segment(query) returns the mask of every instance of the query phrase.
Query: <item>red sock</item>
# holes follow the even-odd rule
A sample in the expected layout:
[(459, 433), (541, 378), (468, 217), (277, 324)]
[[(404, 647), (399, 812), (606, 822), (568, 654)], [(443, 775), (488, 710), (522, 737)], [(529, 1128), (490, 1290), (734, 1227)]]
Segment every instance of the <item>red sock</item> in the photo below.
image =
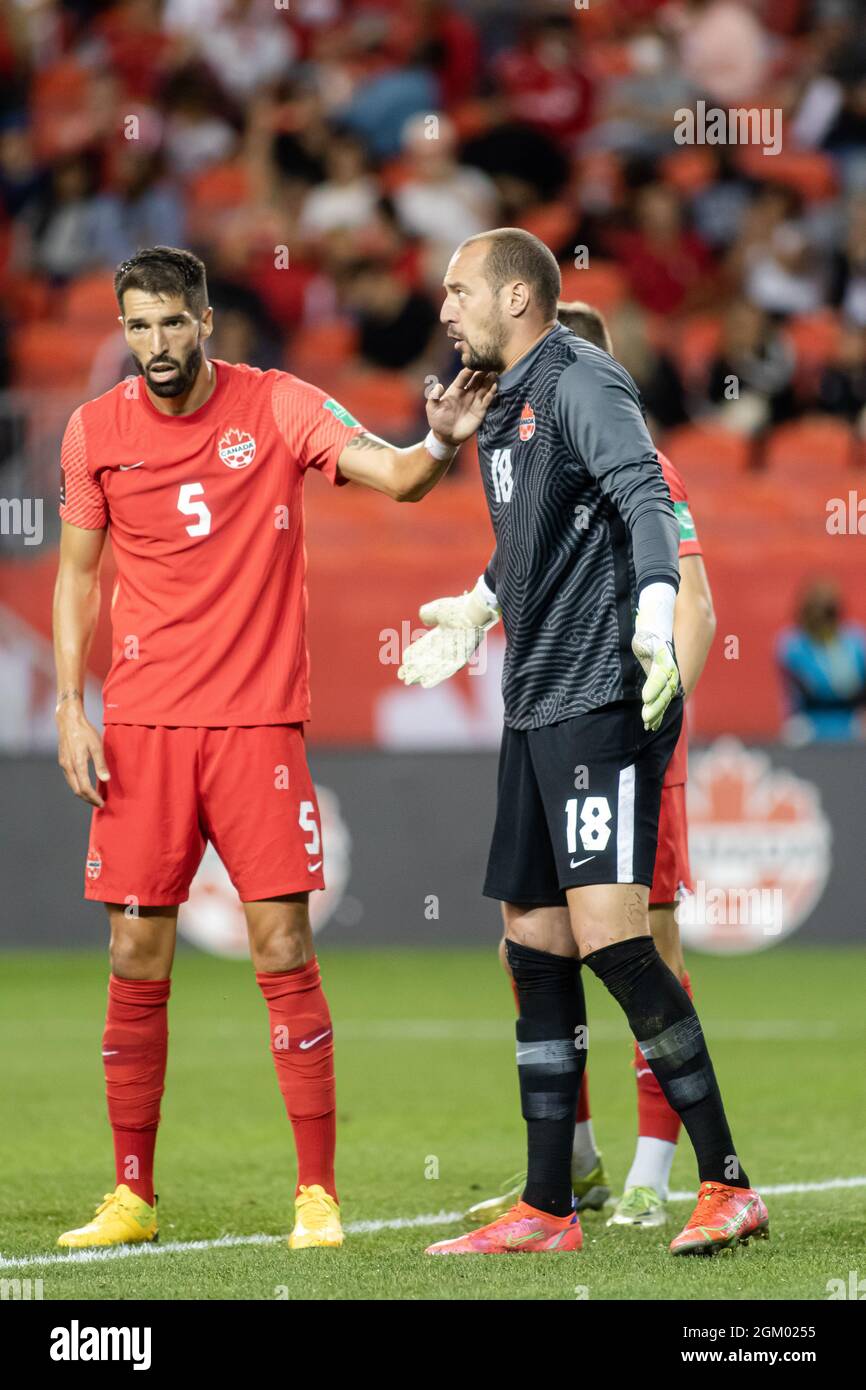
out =
[[(640, 1137), (653, 1137), (673, 1144), (677, 1143), (681, 1125), (679, 1115), (670, 1107), (656, 1078), (635, 1040), (634, 1047), (634, 1063), (636, 1074), (638, 1106), (638, 1132)], [(681, 977), (681, 982), (690, 999), (693, 998), (689, 974), (685, 971)]]
[(117, 1184), (123, 1183), (146, 1202), (153, 1205), (153, 1160), (163, 1092), (167, 1057), (167, 1005), (171, 980), (130, 980), (111, 975), (109, 979), (107, 1013), (102, 1045), (109, 1118), (113, 1133)]
[(575, 1123), (585, 1122), (591, 1118), (588, 1089), (588, 1071), (585, 1067), (582, 1078), (577, 1103), (575, 1118)]
[(318, 963), (315, 955), (306, 965), (287, 972), (274, 973), (256, 972), (256, 979), (268, 1004), (272, 1053), (279, 1086), (293, 1130), (297, 1153), (298, 1169), (296, 1195), (301, 1185), (320, 1185), (336, 1199), (334, 1160), (336, 1136), (335, 1095), (332, 1024), (327, 1002), (322, 989)]

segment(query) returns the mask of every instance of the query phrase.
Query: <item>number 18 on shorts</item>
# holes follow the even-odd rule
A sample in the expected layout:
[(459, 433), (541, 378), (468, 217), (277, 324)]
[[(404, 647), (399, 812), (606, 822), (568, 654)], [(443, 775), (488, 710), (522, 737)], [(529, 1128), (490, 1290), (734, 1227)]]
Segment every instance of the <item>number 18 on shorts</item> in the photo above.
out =
[(485, 895), (517, 904), (563, 905), (566, 888), (601, 883), (652, 883), (663, 777), (682, 726), (682, 699), (671, 704), (659, 731), (644, 731), (638, 702), (624, 700), (549, 726), (528, 730), (505, 728), (500, 753), (496, 818), (484, 889)]

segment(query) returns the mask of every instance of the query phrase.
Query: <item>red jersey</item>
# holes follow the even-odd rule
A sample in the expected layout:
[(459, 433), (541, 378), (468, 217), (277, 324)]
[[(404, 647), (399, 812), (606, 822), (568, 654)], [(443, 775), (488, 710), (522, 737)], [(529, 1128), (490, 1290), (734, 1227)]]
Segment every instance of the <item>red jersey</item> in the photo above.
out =
[(209, 400), (190, 414), (169, 417), (152, 405), (141, 378), (130, 378), (74, 411), (64, 434), (61, 458), (61, 518), (78, 527), (110, 530), (118, 574), (111, 602), (113, 659), (103, 690), (105, 723), (213, 727), (295, 723), (309, 719), (304, 528), (302, 491), (305, 469), (318, 468), (332, 484), (344, 483), (336, 465), (341, 450), (363, 427), (322, 391), (288, 373), (211, 360), (217, 381)]
[[(690, 510), (685, 486), (681, 476), (672, 463), (662, 452), (658, 450), (658, 457), (664, 478), (668, 485), (679, 525), (679, 558), (690, 555), (701, 555), (702, 551)], [(681, 734), (670, 760), (663, 782), (667, 786), (683, 784), (687, 779), (688, 739), (686, 721), (684, 717)]]

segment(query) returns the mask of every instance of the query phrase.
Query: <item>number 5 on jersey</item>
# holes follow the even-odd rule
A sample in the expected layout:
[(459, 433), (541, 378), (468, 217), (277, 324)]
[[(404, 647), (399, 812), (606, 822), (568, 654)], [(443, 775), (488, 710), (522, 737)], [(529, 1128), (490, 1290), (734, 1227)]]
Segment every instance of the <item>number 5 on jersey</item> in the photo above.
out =
[(211, 530), (211, 514), (205, 502), (199, 495), (204, 493), (204, 486), (200, 483), (184, 483), (180, 488), (177, 505), (178, 510), (185, 515), (199, 518), (194, 524), (187, 525), (185, 529), (190, 536), (201, 536), (209, 534)]

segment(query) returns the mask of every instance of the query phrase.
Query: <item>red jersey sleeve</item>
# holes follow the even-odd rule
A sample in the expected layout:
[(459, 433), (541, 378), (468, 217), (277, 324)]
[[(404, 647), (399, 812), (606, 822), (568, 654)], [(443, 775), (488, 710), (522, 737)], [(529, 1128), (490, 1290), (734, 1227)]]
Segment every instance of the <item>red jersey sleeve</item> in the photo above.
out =
[(702, 555), (702, 547), (696, 532), (695, 524), (692, 515), (684, 482), (678, 471), (667, 457), (659, 450), (658, 456), (664, 478), (668, 485), (679, 527), (679, 556)]
[(65, 430), (61, 446), (60, 515), (63, 520), (83, 529), (103, 529), (108, 526), (109, 517), (104, 493), (89, 470), (82, 410), (80, 406), (72, 415)]
[(317, 387), (288, 375), (281, 375), (274, 384), (272, 399), (273, 413), (277, 428), (300, 469), (316, 468), (334, 485), (344, 485), (348, 480), (338, 472), (339, 455), (347, 443), (363, 431), (363, 426), (338, 402)]

